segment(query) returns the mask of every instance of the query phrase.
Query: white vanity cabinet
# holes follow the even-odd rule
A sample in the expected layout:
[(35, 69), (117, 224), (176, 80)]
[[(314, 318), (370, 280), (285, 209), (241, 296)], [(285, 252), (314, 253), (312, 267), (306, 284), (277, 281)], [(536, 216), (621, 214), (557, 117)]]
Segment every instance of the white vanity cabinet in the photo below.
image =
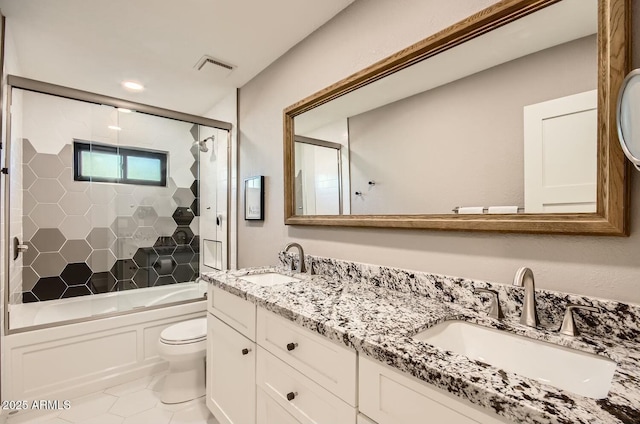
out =
[(220, 424), (413, 424), (417, 423), (486, 424), (502, 424), (510, 422), (490, 411), (465, 401), (375, 360), (371, 359), (269, 311), (214, 286), (210, 286), (208, 294), (206, 404)]
[(206, 390), (206, 405), (221, 424), (241, 424), (254, 423), (256, 418), (255, 366), (256, 362), (255, 327), (255, 305), (249, 302), (210, 285), (208, 295)]
[(451, 423), (452, 424), (502, 424), (511, 422), (485, 409), (462, 400), (446, 392), (424, 383), (419, 380), (381, 363), (361, 355), (359, 359), (359, 411), (380, 424)]

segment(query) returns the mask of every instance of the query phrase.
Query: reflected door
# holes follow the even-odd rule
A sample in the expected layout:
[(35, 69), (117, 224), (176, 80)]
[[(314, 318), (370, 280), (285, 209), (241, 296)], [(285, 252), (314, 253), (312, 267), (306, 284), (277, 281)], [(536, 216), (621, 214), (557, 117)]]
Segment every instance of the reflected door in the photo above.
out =
[(595, 90), (524, 107), (524, 117), (525, 213), (563, 213), (596, 212), (597, 150), (597, 94)]

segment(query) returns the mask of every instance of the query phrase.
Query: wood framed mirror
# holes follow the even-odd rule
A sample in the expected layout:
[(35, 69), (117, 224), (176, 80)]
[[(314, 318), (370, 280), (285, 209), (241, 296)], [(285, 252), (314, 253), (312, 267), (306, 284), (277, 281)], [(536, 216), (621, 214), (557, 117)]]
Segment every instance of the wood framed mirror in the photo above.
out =
[(628, 167), (617, 139), (615, 114), (618, 91), (629, 67), (630, 6), (628, 0), (503, 0), (284, 109), (284, 163), (285, 225), (306, 225), (565, 234), (628, 235)]

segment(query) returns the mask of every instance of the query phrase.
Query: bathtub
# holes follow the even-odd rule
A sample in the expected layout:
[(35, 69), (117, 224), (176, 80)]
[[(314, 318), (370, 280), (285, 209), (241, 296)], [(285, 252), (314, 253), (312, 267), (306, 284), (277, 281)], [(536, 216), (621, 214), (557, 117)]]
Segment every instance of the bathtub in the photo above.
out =
[(102, 315), (119, 313), (176, 302), (200, 298), (206, 293), (207, 285), (203, 280), (198, 283), (184, 283), (86, 296), (40, 302), (36, 302), (13, 305), (9, 305), (9, 326), (10, 330), (61, 322), (70, 321)]
[[(11, 332), (3, 338), (2, 367), (2, 386), (4, 399), (37, 400), (41, 399), (62, 400), (104, 389), (108, 387), (160, 372), (168, 367), (168, 363), (160, 358), (157, 351), (157, 344), (161, 331), (174, 323), (206, 316), (206, 302), (202, 296), (208, 285), (203, 281), (199, 283), (172, 285), (42, 302), (37, 302), (11, 306), (10, 312)], [(198, 298), (203, 299), (190, 302), (181, 302)]]

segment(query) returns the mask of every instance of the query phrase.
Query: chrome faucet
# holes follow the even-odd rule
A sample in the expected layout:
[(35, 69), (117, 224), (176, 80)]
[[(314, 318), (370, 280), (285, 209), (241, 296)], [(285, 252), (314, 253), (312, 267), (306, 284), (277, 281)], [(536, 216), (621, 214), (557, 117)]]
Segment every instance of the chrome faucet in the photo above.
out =
[(527, 267), (522, 267), (516, 271), (514, 278), (513, 285), (524, 287), (525, 291), (520, 323), (532, 327), (538, 327), (539, 322), (535, 297), (535, 286), (533, 273), (531, 269)]
[[(295, 270), (296, 271), (300, 273), (304, 273), (307, 271), (306, 268), (304, 255), (304, 251), (302, 247), (299, 243), (292, 242), (287, 244), (284, 249), (284, 253), (288, 252), (290, 248), (294, 247), (298, 249), (299, 262), (298, 266)], [(292, 265), (291, 269), (294, 270), (292, 260)]]

